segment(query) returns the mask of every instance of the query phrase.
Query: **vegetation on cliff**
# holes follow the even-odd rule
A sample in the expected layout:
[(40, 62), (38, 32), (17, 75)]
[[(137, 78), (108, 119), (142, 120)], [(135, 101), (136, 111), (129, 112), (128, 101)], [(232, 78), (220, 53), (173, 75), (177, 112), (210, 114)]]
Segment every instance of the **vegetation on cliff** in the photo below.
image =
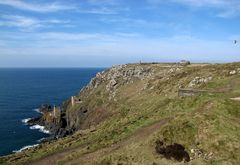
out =
[[(240, 164), (240, 153), (238, 152), (240, 147), (240, 102), (237, 97), (240, 97), (240, 63), (233, 63), (229, 64), (193, 64), (189, 65), (171, 64), (132, 64), (115, 66), (103, 72), (96, 75), (87, 86), (80, 91), (79, 95), (74, 98), (79, 101), (72, 104), (70, 99), (64, 102), (61, 114), (54, 127), (54, 132), (56, 136), (63, 137), (52, 141), (43, 143), (36, 147), (13, 155), (5, 156), (0, 158), (0, 163), (7, 164), (23, 164), (27, 163), (38, 164), (125, 164), (176, 164), (178, 163), (173, 156), (167, 157), (160, 153), (164, 150), (164, 154), (169, 147), (176, 147), (184, 150), (185, 157), (188, 159), (186, 152), (189, 156), (189, 164)], [(159, 141), (164, 144), (165, 148), (158, 147)]]

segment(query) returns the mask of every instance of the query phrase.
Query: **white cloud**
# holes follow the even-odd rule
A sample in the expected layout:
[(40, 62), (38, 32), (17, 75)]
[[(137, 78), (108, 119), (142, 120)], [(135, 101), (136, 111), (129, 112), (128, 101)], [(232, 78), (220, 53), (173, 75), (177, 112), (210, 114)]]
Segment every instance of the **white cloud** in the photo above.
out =
[(162, 22), (153, 21), (142, 19), (136, 19), (124, 17), (113, 17), (109, 18), (107, 17), (104, 17), (100, 18), (100, 21), (108, 24), (112, 24), (121, 26), (121, 28), (125, 28), (123, 27), (130, 28), (140, 28), (138, 27), (146, 28), (144, 27), (156, 29), (165, 27), (169, 27), (170, 25), (166, 23)]
[(48, 32), (46, 33), (38, 33), (37, 36), (42, 40), (46, 40), (63, 41), (80, 41), (95, 40), (105, 40), (110, 37), (109, 36), (109, 35), (97, 33), (73, 33), (57, 32)]
[(87, 0), (87, 2), (91, 7), (88, 9), (80, 9), (79, 12), (93, 14), (118, 14), (120, 12), (124, 12), (129, 11), (129, 9), (126, 4), (121, 3), (121, 1), (117, 0)]
[(216, 16), (225, 18), (229, 18), (237, 16), (240, 16), (240, 1), (238, 0), (172, 0), (179, 3), (180, 3), (189, 5), (195, 7), (209, 7), (213, 8), (218, 9)]
[(84, 9), (80, 10), (79, 8), (78, 12), (81, 13), (96, 14), (101, 14), (105, 15), (112, 14), (117, 14), (118, 13), (117, 10), (108, 8), (106, 7), (99, 7), (101, 8), (96, 8), (86, 9), (88, 10)]
[(0, 22), (0, 26), (18, 27), (25, 28), (36, 28), (42, 26), (39, 21), (39, 20), (33, 18), (21, 16), (15, 15), (16, 16), (10, 15), (12, 16), (8, 15), (4, 15), (6, 16), (1, 16), (1, 18), (5, 19), (1, 21)]
[(37, 3), (28, 3), (18, 0), (1, 0), (0, 3), (0, 5), (5, 5), (9, 6), (22, 10), (32, 11), (37, 12), (54, 12), (64, 10), (68, 10), (75, 9), (77, 8), (73, 5), (69, 4), (62, 4), (54, 2), (54, 3), (43, 4)]
[[(55, 2), (51, 3), (28, 3), (21, 0), (0, 0), (0, 5), (4, 5), (16, 8), (22, 10), (37, 12), (44, 13), (51, 12), (55, 12), (65, 10), (69, 10), (80, 13), (93, 14), (116, 14), (120, 11), (125, 11), (129, 9), (127, 8), (121, 8), (117, 7), (117, 1), (113, 0), (101, 0), (103, 1), (95, 0), (89, 0), (85, 2), (77, 2), (73, 4), (66, 3), (67, 1), (64, 3)], [(83, 7), (85, 3), (88, 3), (90, 6), (83, 8)]]
[(29, 17), (18, 15), (1, 15), (0, 18), (1, 18), (0, 22), (0, 26), (15, 27), (20, 28), (20, 30), (33, 30), (37, 28), (43, 27), (47, 27), (54, 24), (68, 24), (69, 22), (70, 21), (66, 21), (55, 19), (51, 19), (41, 20), (33, 17)]

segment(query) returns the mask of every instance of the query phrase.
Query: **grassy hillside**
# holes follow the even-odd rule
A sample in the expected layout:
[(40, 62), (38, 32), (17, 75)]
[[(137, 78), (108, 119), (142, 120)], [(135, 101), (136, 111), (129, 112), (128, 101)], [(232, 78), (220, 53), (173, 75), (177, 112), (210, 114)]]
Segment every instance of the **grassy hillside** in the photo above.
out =
[[(151, 165), (160, 164), (182, 164), (183, 162), (167, 159), (157, 153), (155, 149), (157, 140), (161, 140), (167, 145), (177, 143), (183, 145), (190, 156), (191, 160), (188, 164), (240, 164), (240, 101), (230, 99), (240, 97), (240, 63), (234, 63), (230, 64), (194, 64), (186, 66), (182, 66), (177, 64), (131, 64), (120, 66), (116, 66), (96, 76), (83, 91), (76, 97), (83, 102), (71, 106), (69, 101), (65, 102), (65, 108), (69, 128), (77, 130), (74, 134), (57, 140), (41, 144), (37, 147), (15, 154), (0, 158), (0, 163), (5, 164), (116, 164), (147, 164)], [(178, 96), (178, 89), (193, 89), (201, 91), (191, 96)]]

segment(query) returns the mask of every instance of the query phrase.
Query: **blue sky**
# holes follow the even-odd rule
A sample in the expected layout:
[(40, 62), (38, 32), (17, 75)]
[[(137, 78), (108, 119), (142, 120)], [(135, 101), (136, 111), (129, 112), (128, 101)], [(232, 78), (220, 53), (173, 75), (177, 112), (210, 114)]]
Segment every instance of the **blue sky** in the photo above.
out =
[(240, 44), (233, 44), (233, 40), (240, 40), (240, 0), (67, 0), (57, 0), (53, 1), (45, 0), (0, 0), (0, 67), (104, 67), (119, 64), (143, 61), (150, 62), (154, 61), (159, 62), (178, 61), (184, 59), (196, 62), (223, 62), (240, 61)]

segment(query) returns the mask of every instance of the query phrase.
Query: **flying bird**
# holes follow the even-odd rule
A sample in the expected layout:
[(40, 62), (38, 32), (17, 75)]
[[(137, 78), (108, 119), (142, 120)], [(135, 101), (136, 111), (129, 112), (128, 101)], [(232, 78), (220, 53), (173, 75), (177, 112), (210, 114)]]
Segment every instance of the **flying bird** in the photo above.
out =
[(238, 41), (236, 40), (234, 40), (234, 44), (237, 44)]

